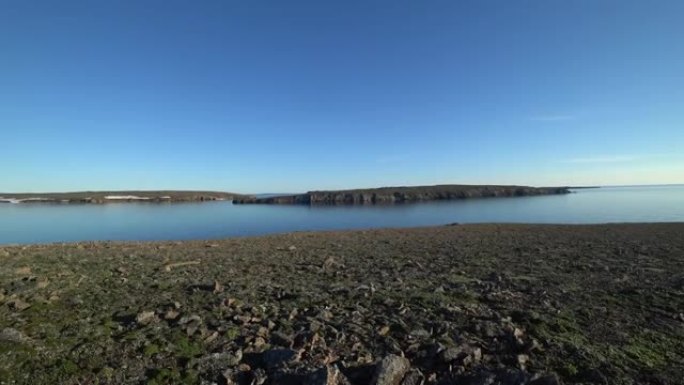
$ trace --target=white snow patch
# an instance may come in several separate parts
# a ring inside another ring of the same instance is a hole
[[[148,200],[151,198],[145,197],[140,197],[131,195],[123,196],[113,195],[109,195],[111,196],[105,196],[104,199],[109,200]]]
[[[51,199],[47,198],[26,198],[22,199],[14,198],[4,198],[0,197],[0,202],[5,202],[15,204],[24,203],[22,202],[41,201],[52,201]]]

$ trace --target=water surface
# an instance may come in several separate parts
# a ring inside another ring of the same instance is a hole
[[[322,230],[439,225],[457,222],[462,223],[502,222],[517,223],[573,223],[652,222],[684,222],[684,185],[671,186],[610,187],[575,190],[573,194],[546,196],[507,198],[491,198],[380,206],[336,206],[234,205],[230,202],[166,203],[56,204],[0,204],[0,244],[63,242],[91,240],[167,240],[219,238],[307,230]]]

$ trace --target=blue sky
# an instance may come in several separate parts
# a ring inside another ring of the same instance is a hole
[[[167,0],[71,1],[6,0],[0,4],[0,191],[55,191],[97,189],[209,189],[246,192],[296,192],[310,189],[449,183],[478,183],[548,185],[684,183],[684,2],[607,0],[469,1],[171,1]]]

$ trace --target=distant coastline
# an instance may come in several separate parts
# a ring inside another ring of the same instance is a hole
[[[150,203],[222,201],[231,201],[235,204],[300,204],[323,205],[376,204],[391,204],[427,201],[493,197],[511,197],[568,194],[571,190],[600,188],[600,186],[548,187],[539,187],[508,185],[434,185],[430,186],[409,186],[387,187],[341,190],[320,190],[297,194],[240,194],[231,192],[170,190],[148,191],[129,190],[123,191],[92,191],[53,193],[0,193],[0,203],[20,204],[41,203],[74,204],[72,203],[91,204],[146,202]]]
[[[183,191],[164,190],[160,191],[93,191],[58,193],[0,193],[0,203],[59,203],[70,204],[75,203],[96,204],[130,202],[151,202],[155,203],[172,202],[192,202],[215,201],[227,201],[235,199],[245,199],[251,196],[227,192],[201,191]]]
[[[265,197],[253,197],[237,198],[233,200],[233,204],[294,204],[327,205],[372,204],[390,204],[442,200],[450,200],[491,197],[510,197],[567,194],[571,192],[569,187],[544,187],[487,185],[435,185],[431,186],[390,187],[363,189],[319,191],[312,191],[302,194]]]

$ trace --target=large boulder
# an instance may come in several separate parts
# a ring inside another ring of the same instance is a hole
[[[388,355],[381,360],[378,364],[371,384],[378,385],[399,385],[407,372],[410,370],[410,363],[408,359],[395,355]]]

